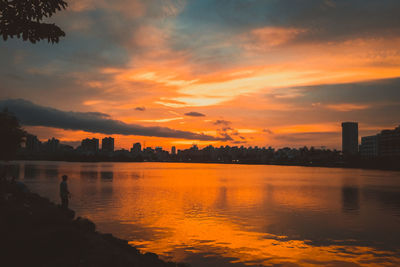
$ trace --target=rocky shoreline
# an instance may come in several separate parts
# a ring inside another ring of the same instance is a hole
[[[127,241],[115,237],[111,234],[104,234],[97,231],[94,223],[84,218],[76,218],[72,210],[62,210],[59,206],[36,194],[27,191],[23,184],[0,181],[0,234],[1,238],[0,247],[0,265],[9,267],[16,266],[40,266],[47,267],[60,266],[64,267],[81,266],[99,267],[108,266],[123,267],[127,266],[160,267],[187,267],[187,264],[162,261],[155,253],[142,253],[137,249],[129,245]]]

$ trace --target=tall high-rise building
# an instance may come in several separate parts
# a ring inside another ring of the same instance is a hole
[[[114,138],[111,137],[107,137],[102,139],[102,151],[107,152],[114,152]]]
[[[172,146],[171,150],[171,154],[174,155],[176,155],[176,147],[174,146]]]
[[[342,125],[342,150],[343,154],[348,155],[353,155],[358,153],[358,123],[356,122],[343,122]]]
[[[56,140],[54,137],[50,139],[48,139],[48,141],[44,143],[44,147],[47,153],[48,152],[57,152],[60,146],[60,142],[57,138]]]
[[[87,139],[83,139],[81,143],[81,147],[83,151],[94,152],[98,152],[99,148],[99,139],[93,138],[92,139],[86,138]]]

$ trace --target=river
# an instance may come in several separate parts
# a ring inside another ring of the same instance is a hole
[[[70,207],[76,211],[78,216],[86,217],[94,221],[101,232],[109,232],[118,237],[128,240],[130,244],[145,252],[153,252],[168,260],[187,262],[193,266],[268,266],[272,265],[293,266],[377,266],[400,266],[400,172],[353,169],[256,165],[199,164],[181,163],[100,163],[28,162],[15,162],[17,177],[27,185],[30,190],[59,203],[59,185],[61,174],[69,175],[68,185],[72,195]]]

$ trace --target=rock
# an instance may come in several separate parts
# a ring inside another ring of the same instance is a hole
[[[85,232],[95,232],[96,228],[95,224],[93,222],[86,218],[78,217],[74,222],[75,225],[80,231]]]
[[[139,250],[129,245],[127,241],[115,237],[111,234],[103,234],[96,232],[96,225],[88,219],[79,217],[73,221],[75,214],[73,210],[63,210],[49,200],[29,192],[25,192],[14,185],[9,185],[4,193],[13,195],[0,204],[0,234],[1,238],[0,247],[1,254],[0,261],[0,266],[32,266],[51,267],[55,266],[62,267],[106,267],[110,266],[121,267],[135,266],[140,267],[182,267],[187,265],[160,260],[157,254],[151,253],[142,254]]]

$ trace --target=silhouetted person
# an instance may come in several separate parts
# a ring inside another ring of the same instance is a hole
[[[62,181],[60,184],[60,191],[61,203],[61,207],[64,209],[68,209],[68,205],[70,194],[70,193],[68,190],[67,179],[68,179],[67,175],[63,175],[62,177]]]

